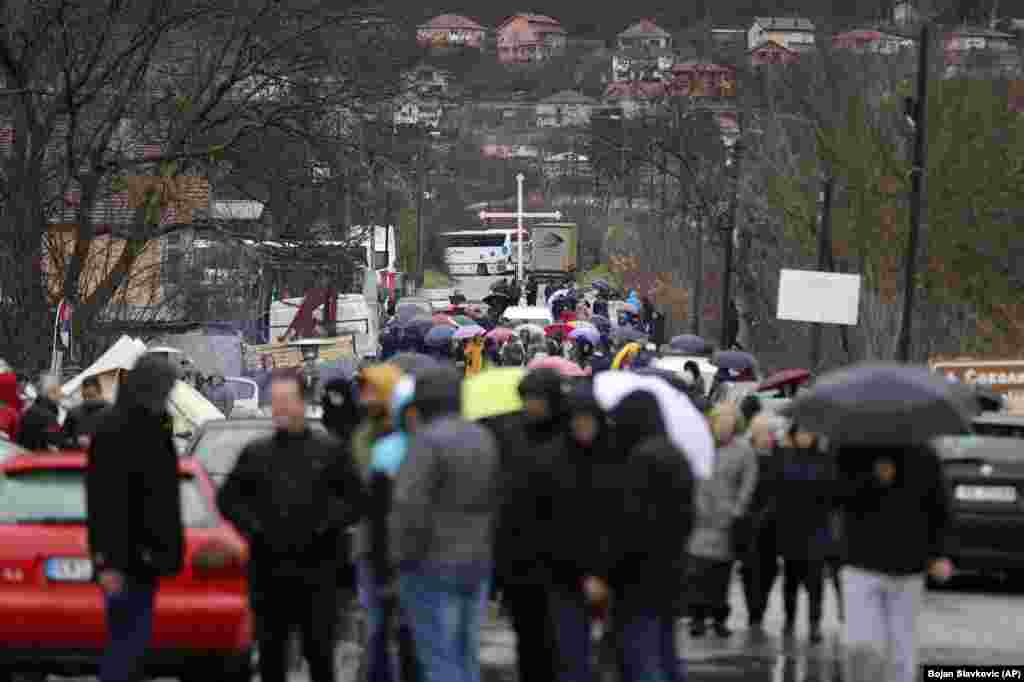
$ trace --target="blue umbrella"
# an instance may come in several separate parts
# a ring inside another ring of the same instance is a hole
[[[598,329],[591,327],[579,327],[570,332],[568,338],[573,341],[581,339],[595,345],[599,343],[601,339],[601,335]]]
[[[740,351],[719,351],[712,356],[711,363],[721,369],[742,371],[745,370],[754,370],[757,366],[757,362],[753,355]]]
[[[423,317],[419,317],[406,321],[402,326],[406,333],[411,332],[418,336],[423,337],[434,327],[434,323],[431,318]]]
[[[612,325],[610,319],[604,316],[595,314],[591,316],[591,323],[601,331],[606,333],[611,330]]]
[[[456,328],[446,325],[442,326],[437,326],[431,329],[426,335],[424,342],[428,347],[439,348],[447,346],[455,332]]]
[[[592,281],[591,285],[595,290],[602,291],[610,291],[612,288],[608,282],[601,279]]]
[[[646,338],[647,335],[643,332],[631,326],[626,326],[615,329],[615,336],[618,341],[632,342],[641,340]]]
[[[870,446],[893,446],[924,443],[938,436],[971,432],[971,423],[979,408],[975,400],[926,368],[891,364],[863,364],[831,373],[821,378],[810,391],[796,398],[787,411],[805,429],[825,435],[838,444]]]
[[[672,350],[677,352],[695,355],[707,355],[711,354],[712,350],[711,344],[701,337],[695,335],[685,334],[672,338],[669,345]]]

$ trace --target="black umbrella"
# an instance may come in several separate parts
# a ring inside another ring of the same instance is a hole
[[[839,444],[888,446],[924,443],[938,436],[971,432],[971,419],[979,411],[976,401],[925,368],[891,364],[864,364],[831,373],[821,378],[810,391],[800,396],[792,403],[789,413],[805,429],[825,435]]]
[[[711,354],[713,349],[710,343],[700,336],[687,334],[678,336],[672,338],[669,345],[671,349],[676,352],[702,356]]]
[[[398,367],[406,374],[415,375],[424,372],[440,368],[441,364],[435,359],[427,355],[416,353],[400,353],[389,359],[388,363],[392,364]]]
[[[748,353],[740,351],[719,351],[712,356],[711,363],[717,367],[724,369],[741,371],[744,370],[754,370],[757,366],[757,361],[755,357]]]
[[[506,293],[500,292],[494,292],[483,298],[481,301],[490,307],[508,306],[511,301],[510,297]]]

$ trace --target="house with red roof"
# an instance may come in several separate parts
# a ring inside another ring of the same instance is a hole
[[[693,60],[675,65],[672,69],[671,91],[673,95],[687,97],[724,98],[734,97],[736,93],[736,74],[733,68],[712,63]]]
[[[676,60],[676,55],[672,48],[672,35],[648,19],[644,19],[630,26],[617,36],[615,52],[612,56],[611,82],[628,81],[668,81],[671,77],[671,69]]]
[[[545,15],[530,13],[519,13],[504,20],[496,29],[498,58],[501,63],[508,64],[537,62],[564,53],[567,42],[567,33],[557,20]]]
[[[904,50],[913,49],[917,42],[907,37],[872,29],[858,29],[835,35],[832,40],[833,49],[850,51],[862,54],[868,53],[886,55],[895,55]]]
[[[748,55],[752,66],[779,65],[785,65],[792,64],[799,60],[800,54],[774,41],[769,40],[749,51]]]
[[[617,35],[617,48],[624,50],[638,48],[645,48],[668,49],[672,47],[672,35],[660,27],[651,19],[641,19]]]
[[[442,14],[419,26],[417,32],[417,42],[421,48],[442,49],[453,49],[466,48],[479,49],[483,47],[487,32],[485,28],[477,22],[465,16],[456,14]]]
[[[943,52],[947,76],[955,76],[967,72],[978,74],[986,72],[996,76],[1002,75],[1015,76],[1021,67],[1021,58],[1015,35],[989,29],[964,26],[950,32],[943,37]]]

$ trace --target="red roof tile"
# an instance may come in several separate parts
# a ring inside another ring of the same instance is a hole
[[[438,29],[483,30],[485,28],[475,21],[465,16],[456,14],[443,14],[435,17],[419,27],[422,29]]]

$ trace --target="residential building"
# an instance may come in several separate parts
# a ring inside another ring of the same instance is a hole
[[[417,43],[424,48],[444,50],[465,48],[482,49],[487,35],[487,30],[477,22],[467,17],[456,14],[442,14],[419,26],[417,33]]]
[[[707,62],[689,61],[674,66],[672,70],[671,91],[673,95],[688,97],[725,98],[734,97],[736,93],[736,74],[733,68]]]
[[[641,48],[668,49],[672,47],[672,38],[670,34],[649,19],[643,19],[630,26],[617,36],[617,47],[622,50]]]
[[[768,41],[749,51],[749,58],[752,66],[778,65],[785,65],[792,64],[799,60],[799,54],[774,41]]]
[[[711,41],[718,49],[728,49],[736,47],[740,47],[745,50],[747,49],[749,29],[744,27],[723,27],[713,27],[711,30]]]
[[[943,42],[943,49],[947,76],[955,76],[968,71],[979,74],[986,72],[992,75],[1017,75],[1021,66],[1021,56],[1017,46],[1017,40],[1015,35],[983,28],[960,27],[946,35]]]
[[[920,19],[920,13],[915,5],[917,3],[910,1],[902,1],[896,3],[893,9],[893,21],[897,26],[906,27],[916,25]]]
[[[403,74],[403,92],[424,97],[442,97],[447,95],[452,78],[450,72],[444,70],[428,64],[422,64]]]
[[[537,126],[541,128],[564,127],[577,127],[589,125],[592,111],[597,101],[574,90],[564,90],[540,101],[537,106]]]
[[[893,55],[908,49],[913,49],[916,44],[915,40],[899,35],[871,29],[859,29],[838,34],[832,38],[833,49],[846,50],[859,53],[869,53],[885,55]]]
[[[563,54],[567,43],[567,33],[558,21],[548,16],[530,13],[521,13],[510,17],[501,23],[496,30],[498,57],[499,61],[506,64],[527,63],[543,60],[553,56]]]
[[[626,81],[611,83],[607,86],[604,97],[606,104],[611,108],[621,111],[621,116],[627,118],[634,118],[642,114],[649,112],[663,102],[670,94],[669,83],[660,81]]]
[[[631,48],[616,52],[612,57],[612,82],[651,81],[668,81],[671,76],[671,70],[676,60],[676,54],[670,48]]]
[[[769,41],[779,44],[791,51],[800,52],[814,49],[815,41],[815,25],[805,18],[793,17],[756,17],[748,32],[748,49],[752,50]]]
[[[439,128],[443,114],[443,106],[439,99],[423,98],[413,95],[407,95],[398,98],[395,103],[393,111],[393,125],[398,126],[420,126],[435,129]]]
[[[549,179],[554,179],[566,177],[586,177],[592,175],[592,169],[589,158],[585,155],[570,151],[550,155],[544,158],[542,169],[543,175]]]

